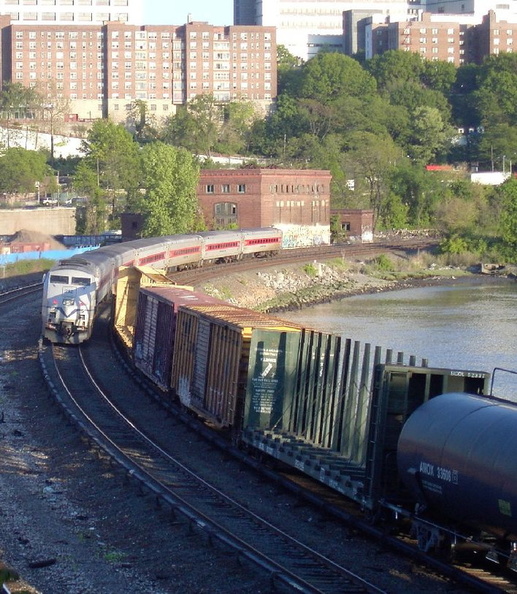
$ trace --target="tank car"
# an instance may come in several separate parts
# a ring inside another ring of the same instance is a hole
[[[510,552],[510,561],[514,566],[516,561],[511,555],[517,540],[517,424],[517,404],[493,398],[463,393],[449,393],[433,398],[415,410],[405,423],[399,438],[397,460],[400,477],[418,503],[419,515],[429,512],[450,519],[452,526],[470,528],[482,540],[483,532],[504,540]]]

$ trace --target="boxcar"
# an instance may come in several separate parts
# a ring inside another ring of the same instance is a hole
[[[161,390],[168,391],[170,387],[172,362],[178,308],[183,305],[204,305],[220,303],[217,299],[202,293],[182,288],[171,286],[141,288],[139,292],[132,353],[135,366],[154,382]]]
[[[205,306],[181,306],[178,311],[172,373],[172,389],[183,405],[196,412],[217,426],[239,428],[242,421],[244,395],[246,390],[251,338],[258,329],[265,330],[274,335],[278,343],[285,343],[291,335],[299,335],[302,329],[297,325],[246,309],[240,308],[230,305],[221,304]]]

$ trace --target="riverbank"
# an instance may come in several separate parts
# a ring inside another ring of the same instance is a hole
[[[442,265],[428,254],[409,257],[404,253],[394,253],[367,261],[347,261],[340,259],[322,262],[314,262],[302,265],[295,264],[277,269],[273,265],[270,269],[224,276],[195,288],[210,295],[227,301],[236,305],[268,313],[289,311],[354,295],[440,284],[449,284],[463,278],[478,278],[480,282],[488,282],[492,279],[501,277],[478,273],[479,267],[456,267]]]

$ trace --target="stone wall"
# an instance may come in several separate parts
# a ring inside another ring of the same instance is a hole
[[[68,207],[56,207],[53,208],[0,209],[0,235],[13,235],[22,229],[36,231],[49,235],[74,235],[76,231],[76,209]]]

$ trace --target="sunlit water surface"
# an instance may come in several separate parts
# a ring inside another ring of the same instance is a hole
[[[417,356],[419,361],[423,358],[428,359],[429,366],[487,371],[492,372],[495,367],[517,371],[517,281],[495,281],[491,279],[484,282],[477,280],[462,281],[448,286],[424,287],[351,297],[330,303],[310,307],[299,311],[282,313],[282,317],[324,331],[340,334],[348,338]],[[496,371],[494,378],[494,394],[517,400],[517,375]]]

